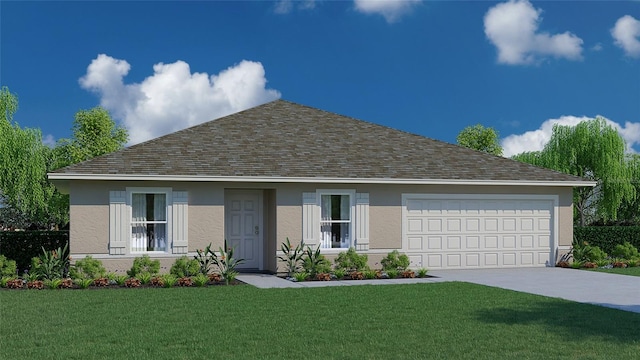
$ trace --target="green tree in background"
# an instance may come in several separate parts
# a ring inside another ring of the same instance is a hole
[[[2,87],[0,91],[0,142],[0,192],[3,204],[3,212],[10,215],[15,222],[21,223],[25,222],[29,223],[34,222],[39,224],[53,222],[64,222],[65,216],[56,212],[54,198],[55,188],[47,180],[48,164],[52,163],[53,151],[42,143],[42,136],[39,129],[21,128],[13,120],[13,116],[18,108],[18,98],[6,87]]]
[[[516,160],[574,175],[598,182],[596,187],[584,187],[574,188],[574,205],[581,225],[584,226],[588,220],[616,220],[618,216],[618,211],[623,202],[634,202],[636,193],[632,181],[632,172],[625,156],[626,143],[617,131],[607,124],[603,118],[598,117],[572,126],[555,125],[549,143],[539,152],[524,153],[511,157]]]
[[[493,128],[487,127],[478,124],[473,126],[469,126],[465,128],[458,134],[456,138],[458,145],[498,156],[502,156],[503,150],[499,142],[499,135]]]
[[[127,141],[128,135],[126,129],[117,126],[105,109],[98,107],[88,110],[81,110],[76,114],[72,129],[72,139],[61,139],[53,150],[42,143],[42,135],[39,129],[20,128],[12,119],[18,108],[18,98],[5,87],[0,90],[0,164],[0,196],[3,206],[0,210],[0,220],[7,225],[26,227],[32,224],[42,227],[55,227],[66,224],[69,220],[69,197],[59,192],[47,179],[47,173],[56,169],[90,159],[94,157],[122,149]]]
[[[113,152],[122,149],[128,140],[128,133],[126,129],[117,125],[106,110],[100,106],[89,110],[81,110],[76,113],[72,129],[73,134],[71,139],[60,139],[57,144],[56,153],[58,160],[57,167],[65,166],[88,160],[94,157]]]

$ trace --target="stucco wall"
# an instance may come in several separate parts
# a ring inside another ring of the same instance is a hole
[[[369,193],[369,256],[372,264],[383,254],[394,248],[402,248],[402,193],[478,194],[544,194],[559,195],[558,228],[558,245],[567,247],[572,243],[573,231],[572,188],[558,187],[470,186],[432,185],[427,186],[366,184],[343,185],[327,184],[250,184],[191,182],[172,183],[84,181],[72,181],[70,188],[70,205],[71,221],[70,226],[71,252],[75,257],[90,254],[116,266],[130,265],[134,256],[108,256],[109,226],[109,190],[124,190],[128,187],[170,187],[175,191],[189,191],[188,223],[189,252],[193,253],[211,243],[216,250],[224,242],[224,189],[252,188],[265,190],[264,212],[266,239],[264,260],[265,268],[275,271],[276,263],[274,259],[281,243],[288,237],[294,245],[302,239],[302,192],[314,192],[318,189],[352,189],[359,193]],[[178,255],[167,254],[164,262],[172,262]],[[277,209],[277,214],[268,213],[270,209]]]

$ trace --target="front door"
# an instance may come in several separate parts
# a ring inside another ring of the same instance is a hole
[[[262,269],[262,247],[263,243],[262,214],[262,201],[263,195],[261,190],[227,190],[225,193],[225,232],[228,245],[234,247],[234,257],[244,259],[244,262],[238,266],[239,268],[254,269]]]

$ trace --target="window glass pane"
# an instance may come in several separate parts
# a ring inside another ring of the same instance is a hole
[[[147,219],[146,214],[146,199],[145,194],[132,194],[132,215],[133,221],[144,221]]]
[[[331,195],[322,195],[321,198],[321,220],[331,220],[332,205],[331,199]]]
[[[153,194],[154,198],[154,200],[153,219],[157,221],[166,221],[166,195],[164,194]]]
[[[131,237],[132,241],[131,248],[133,252],[154,251],[167,251],[167,223],[166,225],[167,213],[166,194],[150,194],[134,193],[132,196],[132,220]],[[166,222],[164,223],[151,223],[153,222]]]

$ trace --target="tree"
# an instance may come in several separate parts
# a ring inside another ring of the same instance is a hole
[[[499,135],[493,128],[487,127],[478,124],[474,126],[468,126],[461,131],[456,138],[458,144],[465,147],[499,156],[502,156],[503,152],[502,148],[499,143]]]
[[[574,188],[574,204],[581,225],[585,225],[587,216],[608,220],[616,220],[619,208],[623,201],[633,201],[635,197],[635,190],[631,183],[632,174],[625,158],[625,142],[618,132],[607,124],[603,118],[598,117],[572,126],[554,125],[552,136],[541,152],[520,154],[513,157],[514,159],[592,180],[598,182],[596,187],[580,187]]]
[[[50,201],[56,189],[47,180],[46,175],[49,165],[52,161],[52,151],[42,143],[42,136],[39,129],[21,128],[13,120],[13,116],[18,108],[18,99],[6,86],[0,90],[0,140],[0,194],[3,203],[6,208],[3,213],[11,213],[13,218],[22,213],[24,218],[29,219],[36,223],[46,223],[59,220],[56,213],[49,206]]]
[[[117,125],[112,119],[107,110],[101,107],[96,107],[89,110],[81,110],[76,113],[72,129],[73,134],[71,139],[62,139],[58,141],[56,152],[58,159],[57,167],[60,167],[82,162],[97,156],[109,153],[122,149],[128,140],[128,133],[126,129]]]

